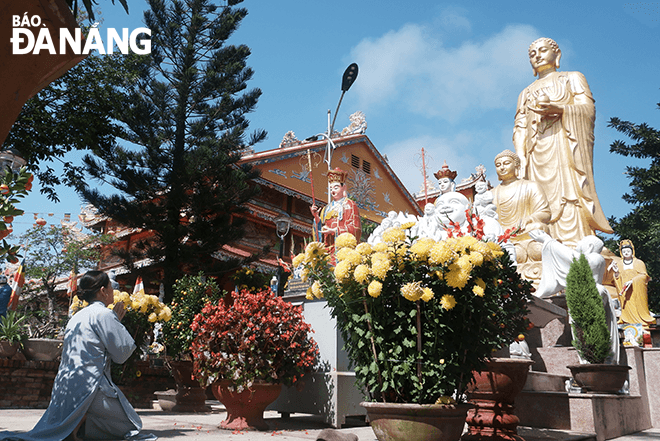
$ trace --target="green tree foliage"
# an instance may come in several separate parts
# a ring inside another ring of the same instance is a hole
[[[214,280],[206,277],[200,272],[197,276],[187,275],[176,281],[174,288],[174,297],[170,305],[173,317],[168,321],[163,323],[162,329],[163,335],[162,341],[166,347],[167,355],[175,359],[190,359],[190,349],[194,336],[191,326],[194,318],[209,303],[215,304],[227,293],[220,290]]]
[[[24,268],[27,279],[37,279],[40,283],[40,287],[46,294],[48,301],[48,320],[45,326],[55,326],[56,296],[56,288],[61,279],[68,276],[73,271],[77,274],[85,270],[95,268],[100,259],[100,250],[98,246],[112,241],[112,237],[93,234],[81,236],[75,234],[68,228],[52,225],[54,226],[37,226],[30,229],[20,236],[20,241],[23,245],[25,252],[25,259]]]
[[[585,256],[581,254],[578,260],[574,260],[570,267],[566,281],[566,297],[569,313],[573,321],[572,326],[574,339],[572,343],[583,359],[591,363],[603,363],[611,353],[611,344],[602,297],[599,293],[589,264]]]
[[[626,166],[626,173],[630,178],[630,191],[623,195],[623,199],[634,206],[631,212],[619,219],[611,218],[610,223],[618,239],[630,239],[634,243],[636,257],[645,262],[649,274],[652,278],[648,286],[649,303],[650,309],[656,312],[660,312],[660,261],[657,257],[657,251],[660,247],[660,131],[651,127],[645,123],[637,124],[615,118],[611,118],[608,125],[627,136],[633,142],[628,144],[624,141],[618,140],[611,144],[610,151],[624,156],[650,160],[649,167],[633,166]],[[618,246],[609,246],[613,251],[618,252]]]
[[[81,181],[82,169],[80,165],[67,160],[67,153],[77,150],[101,151],[110,149],[122,132],[119,123],[112,116],[124,101],[125,92],[122,88],[127,82],[134,81],[137,73],[139,57],[133,56],[113,55],[91,55],[41,91],[26,103],[6,139],[4,148],[16,148],[27,162],[27,167],[39,180],[42,193],[54,201],[59,201],[55,187],[61,184],[75,186]],[[62,172],[57,171],[53,161],[62,162]]]
[[[152,54],[142,58],[138,77],[124,85],[124,100],[114,116],[122,125],[121,138],[126,142],[84,157],[86,170],[92,178],[108,183],[118,192],[109,196],[95,188],[85,187],[80,190],[84,198],[98,208],[100,212],[130,227],[144,228],[154,233],[123,255],[128,267],[140,259],[151,258],[163,268],[166,301],[171,300],[173,283],[185,273],[203,271],[210,276],[227,270],[227,264],[213,257],[222,246],[243,236],[243,224],[236,214],[244,211],[244,204],[258,193],[258,188],[248,183],[259,174],[252,166],[238,164],[242,150],[265,139],[266,133],[262,129],[249,134],[247,114],[254,110],[261,93],[259,89],[246,90],[254,71],[245,64],[251,50],[245,46],[226,43],[247,13],[247,9],[234,7],[243,0],[230,0],[226,6],[218,6],[209,0],[148,0],[150,8],[145,14],[145,25],[152,30]]]

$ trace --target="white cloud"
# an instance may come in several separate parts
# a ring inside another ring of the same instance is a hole
[[[376,39],[364,39],[351,50],[351,57],[360,67],[360,81],[355,84],[355,92],[361,109],[368,111],[376,106],[381,107],[396,108],[396,112],[406,112],[430,118],[439,118],[454,123],[471,114],[493,109],[503,109],[511,106],[512,95],[517,97],[520,91],[533,80],[527,56],[527,46],[540,35],[531,25],[509,25],[500,32],[480,42],[464,41],[459,47],[444,47],[442,41],[433,35],[433,30],[425,26],[416,24],[407,24],[397,31],[391,31]],[[470,26],[463,18],[455,14],[453,22],[465,28]]]

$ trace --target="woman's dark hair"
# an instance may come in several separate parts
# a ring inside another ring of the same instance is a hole
[[[85,301],[90,302],[94,300],[99,290],[108,285],[110,281],[109,277],[105,272],[93,270],[84,274],[80,280],[78,286],[79,294],[79,298]]]

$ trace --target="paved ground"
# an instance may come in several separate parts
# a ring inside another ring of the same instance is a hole
[[[234,432],[223,430],[216,427],[226,416],[221,404],[216,401],[208,401],[213,412],[196,414],[192,413],[175,413],[156,410],[138,409],[138,414],[142,417],[145,432],[150,432],[156,435],[162,440],[182,440],[191,441],[195,440],[254,441],[289,441],[315,440],[322,429],[329,428],[319,416],[296,414],[286,419],[275,412],[266,412],[265,419],[271,429],[263,432],[250,431],[246,432]],[[25,409],[0,409],[0,430],[24,431],[31,430],[45,410]],[[550,430],[522,428],[517,431],[527,441],[595,441],[595,435],[564,432]],[[360,441],[377,441],[373,431],[360,419],[348,419],[345,427],[339,432],[356,434]],[[660,441],[660,428],[645,431],[618,438],[617,441]]]

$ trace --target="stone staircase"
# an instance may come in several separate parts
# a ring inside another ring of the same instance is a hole
[[[629,374],[629,394],[603,394],[581,393],[575,388],[566,391],[566,382],[572,376],[566,366],[579,363],[577,353],[571,345],[570,328],[565,317],[559,317],[547,322],[543,328],[537,328],[527,339],[535,363],[528,377],[526,385],[515,401],[515,414],[519,417],[521,426],[594,434],[597,441],[602,441],[660,426],[660,348],[621,347],[621,364],[626,364],[632,368]]]

